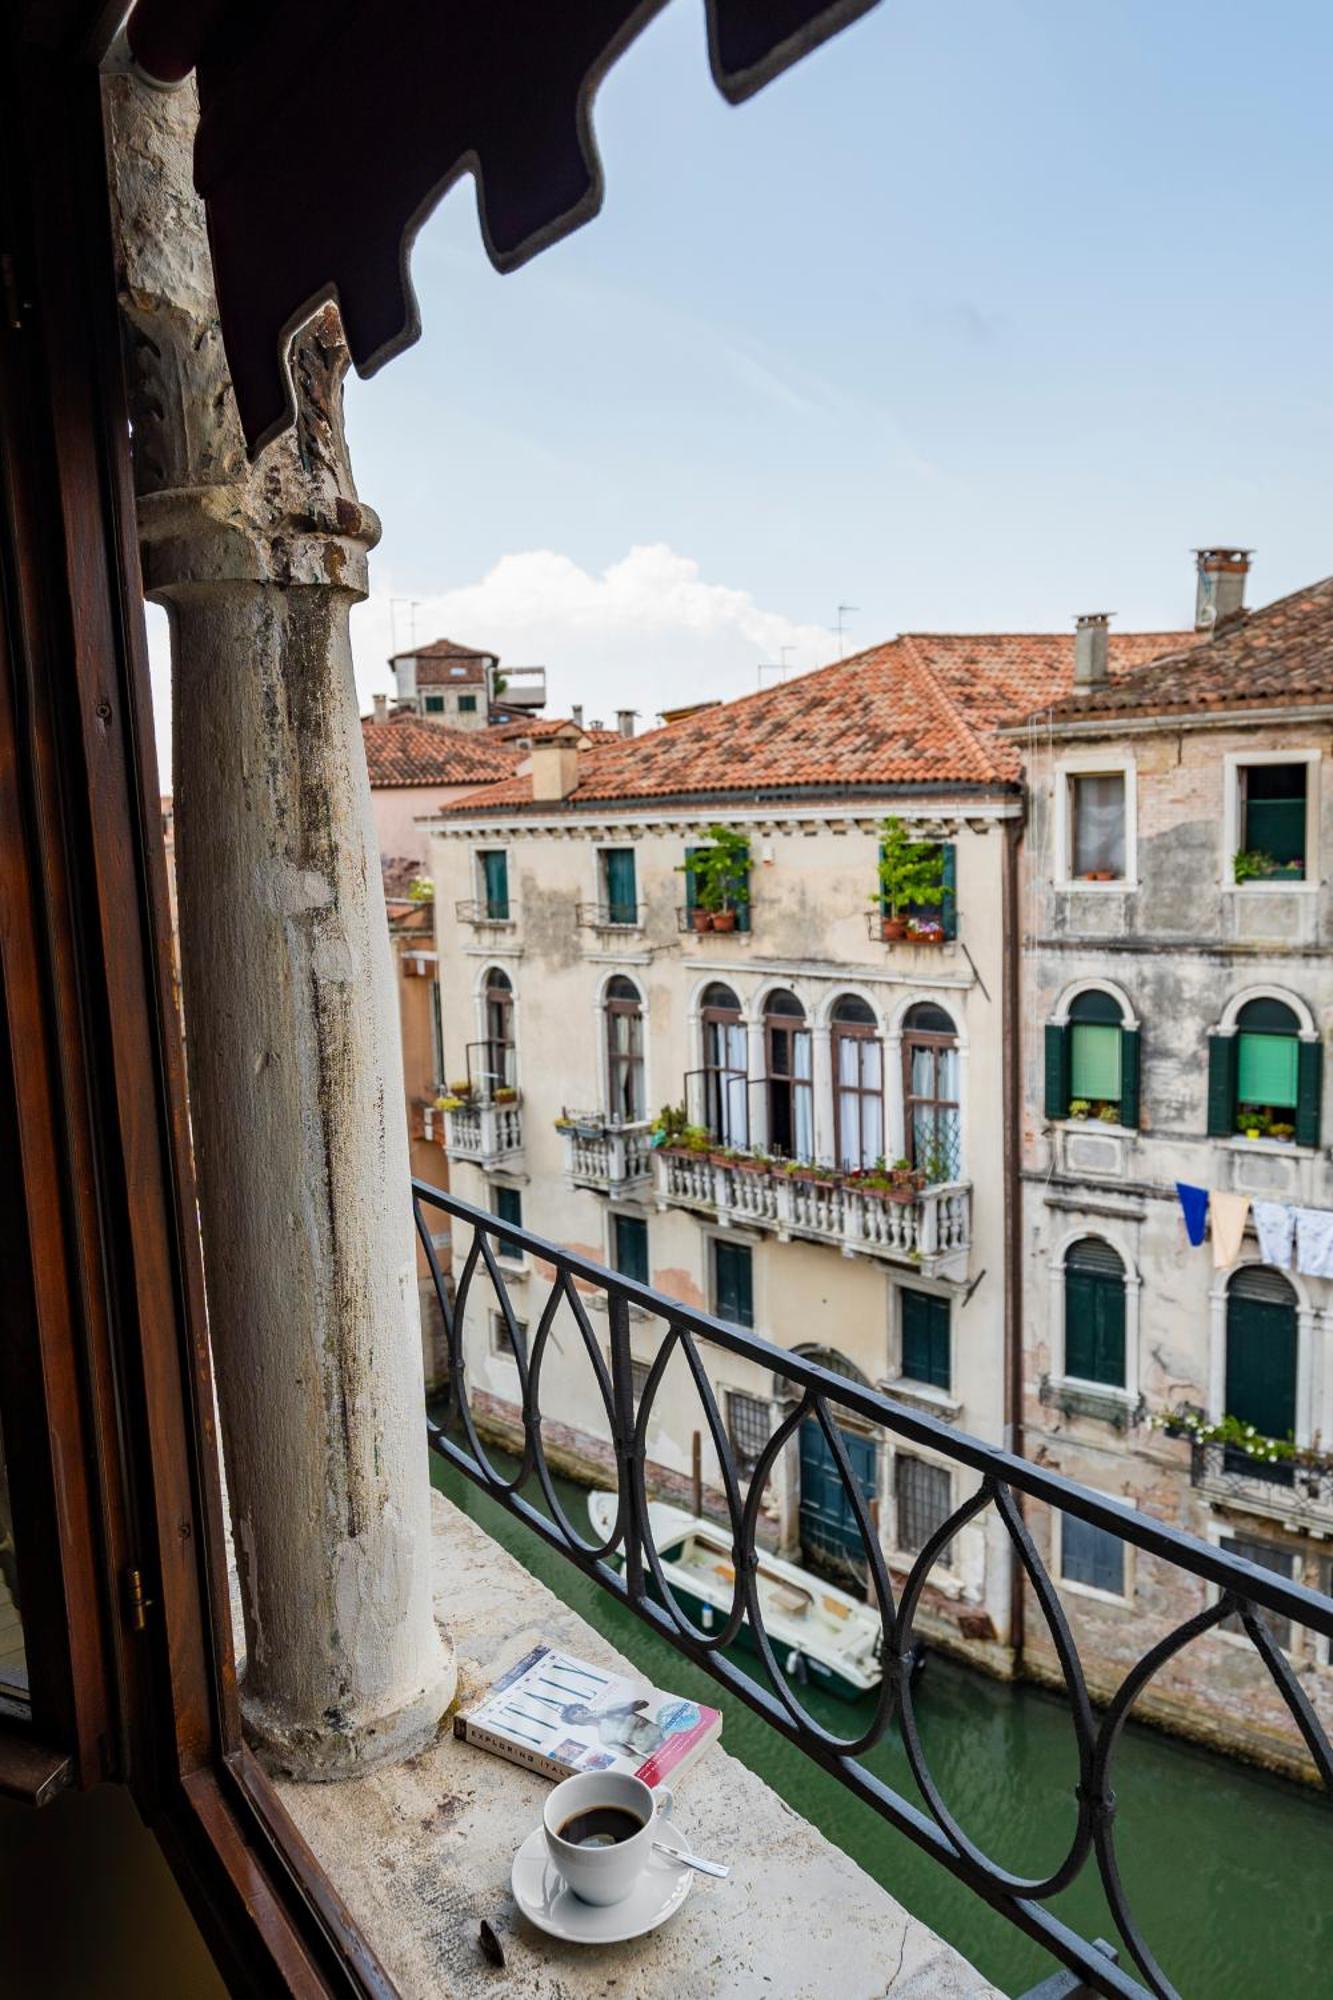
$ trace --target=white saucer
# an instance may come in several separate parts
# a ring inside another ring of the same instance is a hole
[[[511,1878],[512,1893],[521,1911],[538,1927],[552,1936],[571,1942],[603,1944],[633,1939],[654,1930],[679,1910],[692,1888],[692,1871],[652,1852],[633,1890],[623,1901],[607,1907],[588,1904],[573,1894],[551,1860],[543,1828],[539,1825],[524,1841],[515,1855]],[[653,1837],[677,1852],[688,1852],[688,1843],[668,1824],[659,1824]]]

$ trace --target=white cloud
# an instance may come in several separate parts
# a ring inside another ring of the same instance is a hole
[[[368,602],[353,611],[351,629],[357,684],[363,711],[374,691],[393,690],[387,659],[394,648],[407,649],[413,623],[418,644],[440,636],[492,649],[510,666],[545,664],[548,670],[548,714],[563,714],[581,702],[586,719],[612,723],[617,708],[637,709],[641,728],[652,726],[661,707],[752,692],[759,684],[759,664],[806,670],[836,657],[836,641],[829,630],[762,609],[747,592],[701,579],[698,563],[662,544],[636,546],[598,575],[551,549],[506,554],[479,582],[417,601],[414,613],[383,573]],[[170,787],[169,677],[166,617],[149,606],[149,634],[162,787]]]
[[[598,575],[553,550],[533,550],[504,555],[478,583],[418,601],[411,613],[391,585],[380,588],[353,614],[352,633],[358,685],[366,705],[372,691],[393,688],[386,660],[394,645],[405,651],[414,629],[417,644],[441,636],[493,649],[508,666],[543,664],[548,668],[548,713],[559,714],[582,702],[586,718],[611,721],[617,708],[635,708],[649,727],[661,708],[718,696],[733,697],[756,689],[760,663],[804,670],[835,657],[836,643],[829,631],[759,607],[747,592],[703,580],[697,562],[663,544],[637,545]]]

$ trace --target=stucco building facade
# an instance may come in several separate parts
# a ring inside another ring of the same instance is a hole
[[[1332,1018],[1330,864],[1333,810],[1328,764],[1333,707],[1333,585],[1325,583],[1248,615],[1239,602],[1243,552],[1202,552],[1200,604],[1205,615],[1224,559],[1233,594],[1220,619],[1203,621],[1201,643],[1124,678],[1095,671],[1076,695],[1034,715],[1018,734],[1028,778],[1030,822],[1023,849],[1022,990],[1025,1021],[1023,1166],[1024,1420],[1029,1452],[1068,1476],[1324,1592],[1333,1584],[1333,1483],[1324,1454],[1333,1438],[1333,1267],[1320,1252],[1320,1216],[1333,1208],[1324,1089],[1325,1046]],[[1049,1516],[1034,1523],[1094,1680],[1109,1689],[1150,1638],[1209,1605],[1208,1592],[1093,1530]],[[1184,1730],[1207,1730],[1255,1756],[1309,1771],[1290,1717],[1246,1643],[1225,1631],[1199,1637],[1144,1693],[1144,1707]],[[1327,1643],[1287,1625],[1276,1635],[1305,1692],[1326,1718],[1333,1708]],[[1191,1243],[1176,1183],[1209,1196],[1209,1233]],[[1024,1651],[1034,1669],[1056,1665],[1044,1621],[1033,1606]]]

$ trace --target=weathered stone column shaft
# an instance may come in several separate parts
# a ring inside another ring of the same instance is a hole
[[[298,1776],[331,1777],[422,1745],[452,1696],[452,1668],[432,1620],[424,1394],[398,1011],[347,629],[379,523],[356,500],[341,427],[341,386],[347,359],[335,313],[325,310],[297,341],[298,428],[248,467],[221,361],[201,213],[189,181],[193,110],[188,92],[164,96],[121,77],[107,85],[113,180],[130,367],[141,549],[147,595],[168,607],[172,625],[176,852],[181,970],[206,1282],[248,1655],[241,1700],[248,1733],[274,1764]]]

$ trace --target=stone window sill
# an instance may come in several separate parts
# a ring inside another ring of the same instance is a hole
[[[1080,893],[1104,894],[1135,892],[1140,887],[1136,879],[1119,878],[1111,881],[1096,881],[1077,879],[1070,879],[1056,882],[1054,886],[1061,894]]]
[[[930,1413],[951,1420],[956,1419],[962,1411],[963,1403],[949,1392],[930,1384],[922,1383],[907,1377],[883,1378],[879,1386],[885,1394],[910,1406],[923,1408]]]
[[[1239,1133],[1217,1141],[1224,1149],[1247,1155],[1261,1154],[1286,1159],[1317,1159],[1319,1149],[1299,1145],[1292,1141],[1280,1141],[1263,1138],[1251,1141]]]
[[[1135,1420],[1142,1407],[1142,1397],[1117,1386],[1085,1382],[1074,1378],[1043,1376],[1039,1388],[1039,1399],[1043,1405],[1059,1409],[1064,1415],[1082,1416],[1109,1423],[1122,1430],[1127,1429]]]
[[[277,1786],[284,1804],[405,2000],[434,2000],[445,1990],[456,2000],[498,1992],[497,1979],[476,1945],[479,1920],[486,1918],[503,1942],[509,1970],[498,1979],[505,1991],[593,2000],[613,1990],[645,2000],[823,1992],[851,1937],[858,1943],[857,1991],[892,1994],[895,2000],[1001,2000],[995,1988],[749,1771],[715,1744],[677,1788],[676,1819],[701,1853],[726,1857],[735,1870],[729,1882],[696,1882],[680,1917],[640,1941],[593,1951],[548,1939],[517,1914],[508,1889],[512,1853],[539,1820],[548,1785],[537,1775],[458,1741],[448,1731],[410,1761],[343,1782]],[[604,1639],[441,1495],[432,1492],[433,1564],[437,1616],[450,1632],[458,1657],[460,1703],[472,1701],[533,1644],[545,1638],[616,1671],[636,1671]]]

